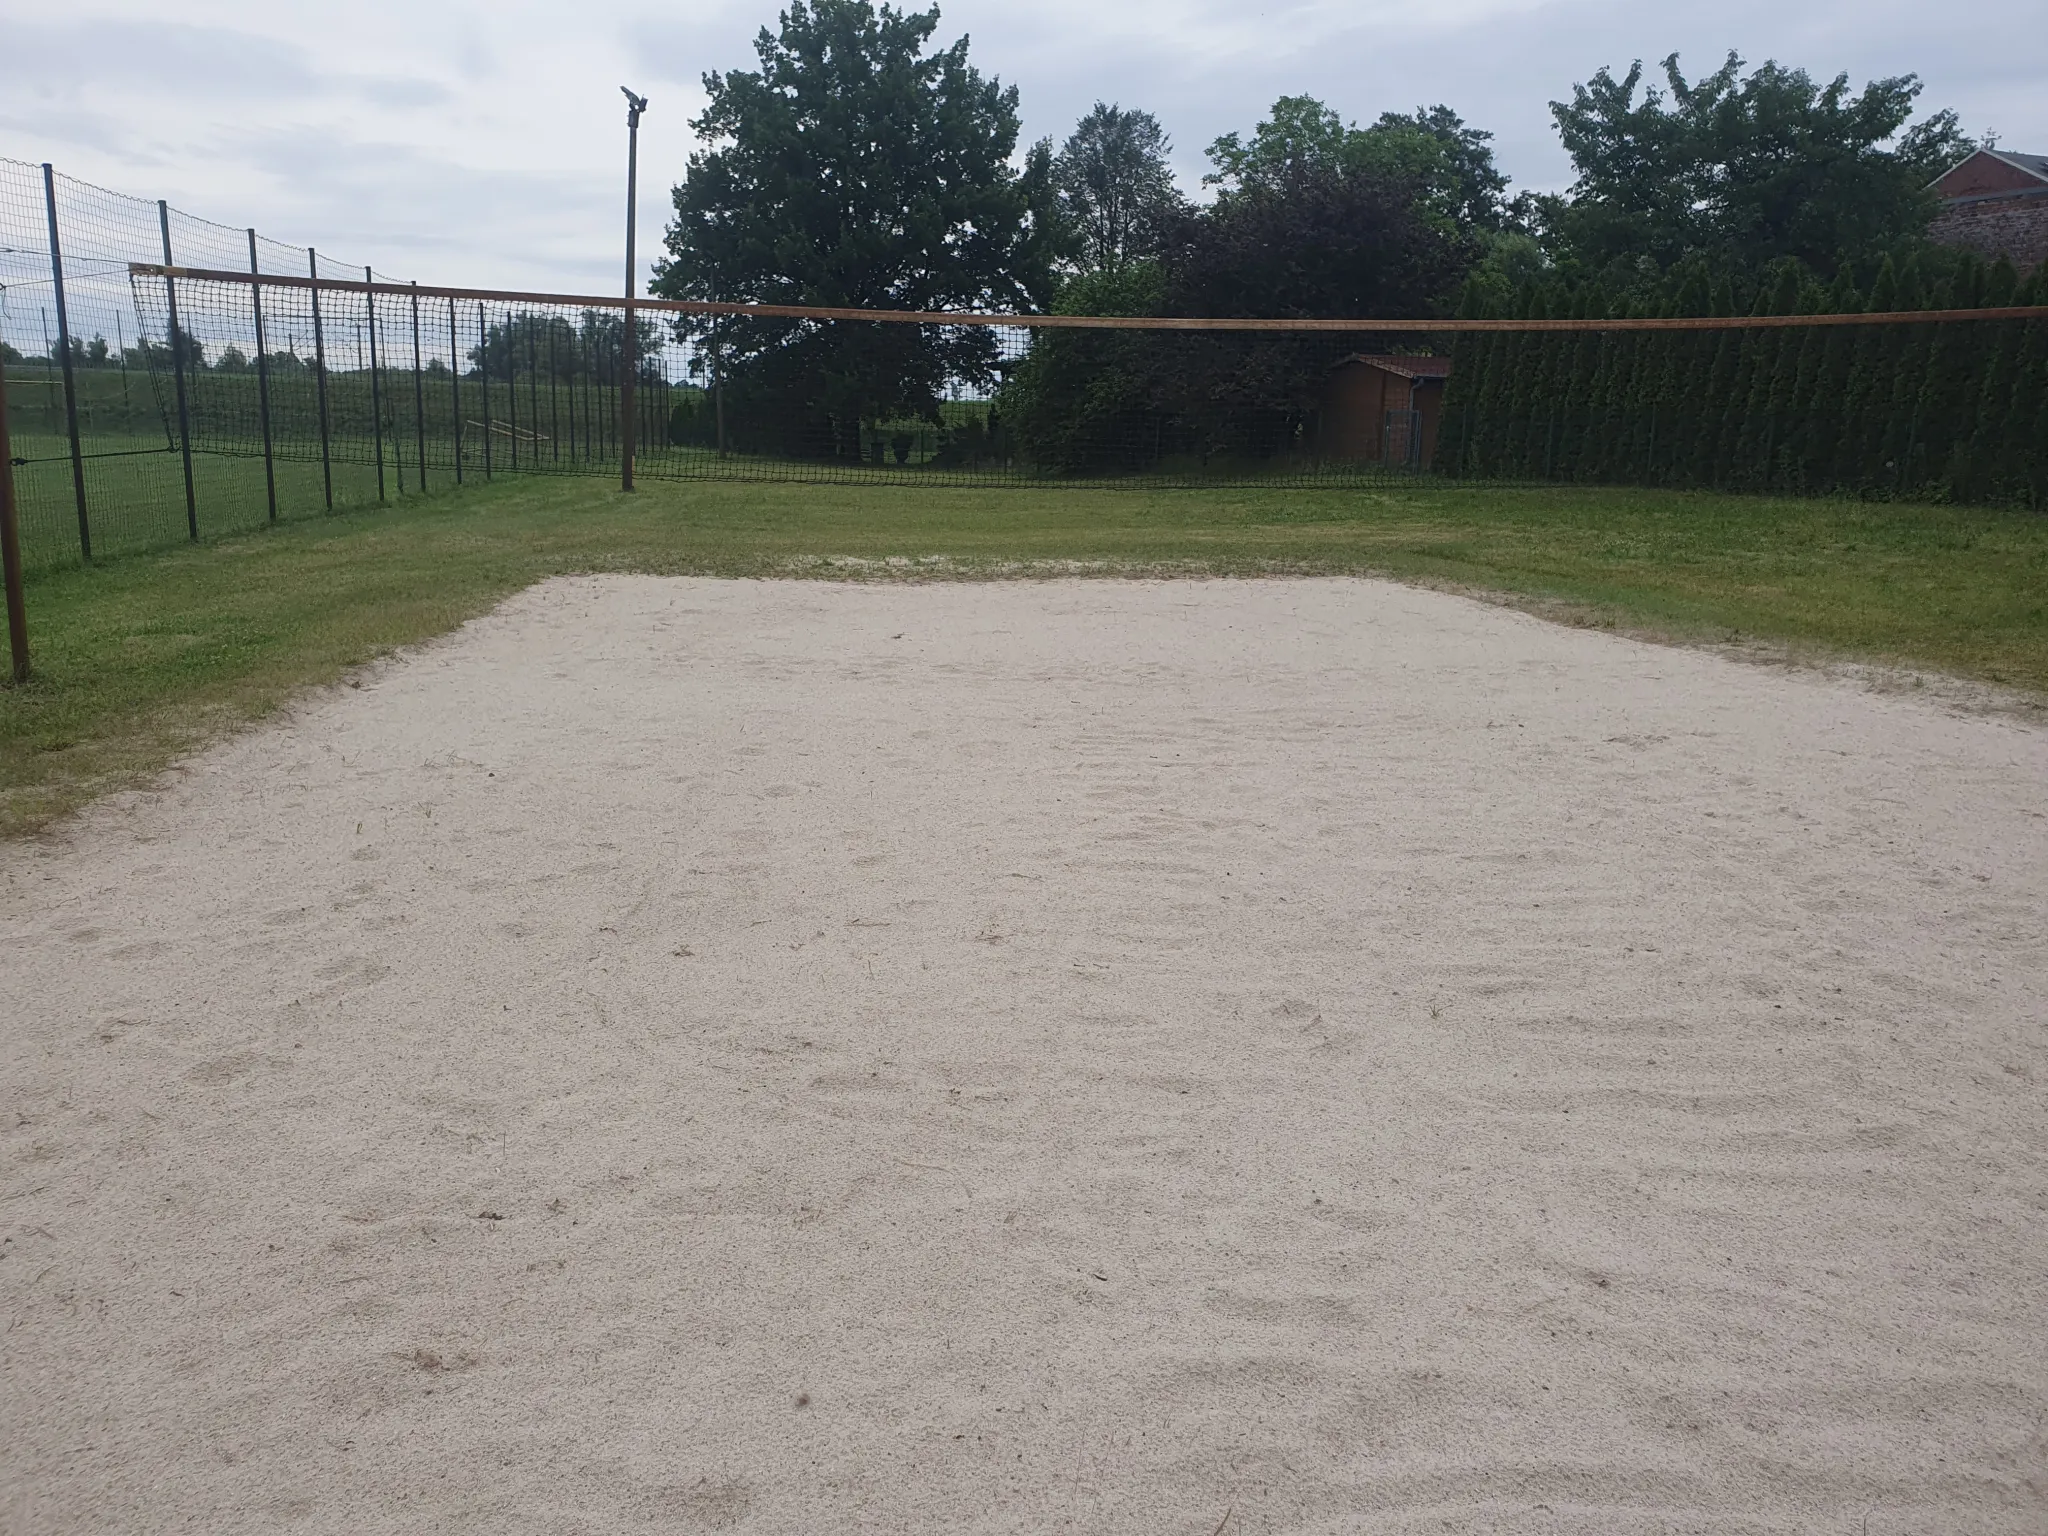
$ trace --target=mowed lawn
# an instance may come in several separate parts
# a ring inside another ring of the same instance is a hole
[[[1756,641],[1777,652],[1905,665],[2005,685],[2048,704],[2048,517],[2021,512],[1591,488],[1213,489],[954,489],[655,482],[628,496],[591,479],[501,482],[247,533],[189,547],[35,575],[27,589],[35,672],[29,685],[0,691],[0,834],[29,834],[105,790],[141,780],[216,734],[266,716],[294,695],[392,649],[448,631],[519,588],[553,574],[608,571],[850,579],[1072,574],[1382,574],[1506,595],[1568,622],[1607,625],[1682,642]]]

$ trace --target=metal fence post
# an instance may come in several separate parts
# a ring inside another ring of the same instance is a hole
[[[572,444],[579,426],[582,430],[581,462],[588,463],[591,457],[592,442],[589,427],[589,402],[588,349],[584,337],[580,334],[572,339],[569,381]],[[579,401],[579,380],[581,385],[581,397]]]
[[[621,489],[629,491],[634,489],[634,425],[633,332],[635,321],[632,307],[629,302],[625,310],[621,344],[619,423],[621,459]]]
[[[622,491],[634,490],[635,418],[636,321],[633,302],[636,285],[637,163],[637,128],[647,100],[622,87],[628,102],[629,141],[625,265],[625,301],[622,332],[619,413]]]
[[[374,456],[376,467],[380,504],[386,502],[386,485],[384,469],[376,305],[373,270],[365,266],[365,294],[368,329]]]
[[[47,162],[42,165],[63,388],[82,560],[91,561],[91,546],[88,512],[72,353],[55,191],[53,166]]]
[[[534,467],[538,470],[540,457],[538,446],[538,360],[533,315],[529,312],[527,325],[529,360],[529,416],[534,438],[531,460]]]
[[[722,351],[723,315],[713,321],[713,338],[712,353],[714,406],[716,422],[716,444],[718,457],[722,459],[727,456],[725,405],[723,391],[723,356]],[[1160,427],[1155,419],[1155,435]],[[1157,446],[1155,442],[1155,463],[1157,458]]]
[[[411,295],[411,326],[415,405],[416,441],[419,489],[423,495],[427,489],[424,414],[424,393],[421,366],[421,339],[418,294]],[[412,286],[417,289],[417,280],[413,280]]]
[[[479,336],[479,367],[482,395],[483,459],[487,480],[493,477],[493,449],[491,434],[493,424],[490,405],[488,332],[484,305],[479,301],[478,310]]]
[[[463,456],[463,421],[460,390],[460,351],[455,300],[449,299],[449,319],[451,395],[451,407],[453,415],[453,453],[455,478],[459,487],[464,481]]]
[[[508,426],[510,436],[511,469],[516,471],[519,463],[519,446],[517,416],[517,391],[516,368],[517,355],[515,322],[509,314],[501,329],[501,337],[507,362]]]
[[[18,684],[28,681],[29,660],[16,499],[8,421],[4,352],[0,352],[0,582],[4,582],[13,680]]]
[[[187,350],[179,319],[175,283],[167,272],[165,276],[168,326],[169,326],[189,537],[195,542],[198,538],[195,485],[192,462],[190,424],[185,377],[185,359]],[[159,199],[158,206],[163,257],[167,269],[174,264],[166,200]]]
[[[558,338],[555,317],[551,316],[549,332],[550,400],[550,426],[551,460],[558,462],[560,458],[560,419],[558,398],[559,376],[559,365],[557,353]]]
[[[570,338],[569,367],[565,380],[568,396],[568,453],[572,464],[576,462],[577,450],[577,394],[576,390],[577,344],[576,337],[572,334]]]
[[[278,517],[265,330],[261,302],[261,283],[251,283],[251,293],[255,324],[259,410],[265,469],[268,518],[273,523]],[[252,227],[247,231],[252,275],[260,274],[256,231]]]
[[[324,352],[324,334],[319,301],[317,251],[309,247],[309,271],[315,285],[309,290],[314,331],[316,391],[321,448],[324,502],[326,510],[333,511],[333,501],[327,379]]]

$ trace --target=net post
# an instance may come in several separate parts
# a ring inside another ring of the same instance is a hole
[[[636,365],[633,310],[630,302],[625,308],[621,347],[620,442],[621,450],[621,490],[633,491],[634,451],[634,374]]]
[[[274,460],[273,432],[270,405],[266,336],[261,301],[262,284],[252,284],[250,285],[255,325],[259,411],[265,472],[268,520],[274,523],[278,517]],[[256,275],[260,272],[256,232],[253,227],[247,230],[251,274]]]
[[[723,392],[723,364],[722,335],[724,327],[724,316],[719,316],[713,323],[713,384],[717,455],[722,461],[727,455],[725,404]]]
[[[566,382],[568,395],[568,435],[569,457],[573,466],[577,461],[577,420],[578,402],[576,388],[576,376],[578,352],[578,338],[572,332],[569,351],[570,361]]]
[[[493,446],[491,440],[493,421],[491,414],[490,397],[488,334],[484,304],[478,303],[480,387],[482,391],[483,462],[487,480],[493,478]]]
[[[516,368],[517,358],[516,325],[510,313],[501,329],[505,355],[507,359],[508,430],[511,461],[510,468],[516,472],[519,464],[519,447],[517,417],[517,391]]]
[[[538,397],[537,393],[538,373],[537,357],[532,315],[529,310],[527,321],[529,364],[529,429],[533,440],[530,445],[529,460],[531,467],[537,470],[539,466]]]
[[[621,359],[621,393],[619,402],[622,491],[634,490],[634,395],[636,366],[636,326],[633,303],[636,281],[637,128],[647,100],[622,87],[629,105],[628,116],[629,140],[626,222],[625,281]]]
[[[548,353],[550,373],[550,425],[551,461],[560,462],[560,420],[558,396],[559,376],[559,366],[557,353],[558,329],[553,322],[555,317],[551,316],[550,320]]]
[[[9,427],[4,352],[0,352],[0,577],[4,582],[13,681],[18,685],[28,680],[30,668],[16,497]]]
[[[174,279],[165,275],[168,327],[169,328],[189,538],[196,542],[199,536],[196,513],[196,493],[191,455],[190,424],[184,364],[186,351],[180,326]],[[170,232],[167,201],[159,199],[157,203],[164,263],[168,268],[174,261]]]
[[[458,487],[464,482],[463,453],[463,421],[460,390],[460,351],[456,305],[451,297],[448,309],[449,323],[451,395],[454,471]]]
[[[317,250],[308,247],[309,271],[315,285],[309,289],[316,355],[315,371],[325,510],[333,511],[329,409],[324,348],[324,331],[319,302]]]
[[[52,163],[42,164],[53,286],[58,327],[58,342],[75,500],[82,559],[90,563],[92,557],[88,511],[71,342]]]
[[[414,387],[417,472],[419,490],[424,495],[427,490],[424,409],[424,392],[421,362],[421,335],[418,294],[414,293],[410,298],[413,379]],[[413,280],[412,286],[417,289],[417,280]]]
[[[380,505],[387,501],[383,448],[376,300],[373,289],[374,277],[372,269],[365,265],[365,293],[369,340],[369,354],[374,457],[376,466]]]

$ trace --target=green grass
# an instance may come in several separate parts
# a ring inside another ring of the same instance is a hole
[[[214,735],[271,713],[295,693],[392,649],[446,631],[531,582],[556,573],[624,570],[728,575],[875,575],[875,561],[911,560],[924,575],[1032,574],[1075,562],[1106,571],[1378,573],[1501,593],[1570,618],[1693,641],[1751,637],[1798,651],[1912,665],[2003,684],[2048,700],[2048,518],[2017,512],[1598,489],[1217,490],[959,489],[728,483],[651,484],[629,497],[589,480],[510,481],[412,501],[391,509],[291,522],[191,547],[38,574],[27,593],[37,673],[26,687],[0,692],[0,833],[29,833],[106,789],[138,781]]]
[[[104,434],[86,440],[85,474],[94,557],[124,556],[163,548],[187,536],[182,461],[159,434]],[[25,566],[32,572],[77,564],[80,548],[71,465],[65,438],[17,433],[11,445],[16,456],[30,460],[15,470]],[[268,520],[268,499],[261,457],[194,453],[194,490],[202,537],[210,538],[257,529]],[[281,517],[318,517],[325,507],[320,463],[279,459],[274,466]],[[360,508],[376,506],[375,468],[336,460],[332,470],[336,508]],[[395,483],[395,473],[387,468],[387,484]]]

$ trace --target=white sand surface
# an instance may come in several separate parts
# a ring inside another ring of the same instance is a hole
[[[0,850],[0,1527],[7,1532],[1103,1532],[1558,1532],[2038,1533],[2048,1528],[2048,731],[1564,627],[1452,597],[1366,581],[878,585],[558,580],[33,845]]]

